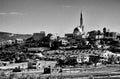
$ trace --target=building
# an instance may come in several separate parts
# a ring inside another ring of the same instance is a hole
[[[78,38],[79,36],[81,39],[84,33],[84,29],[83,20],[83,16],[81,11],[80,17],[81,15],[80,20],[80,26],[75,27],[75,29],[73,31],[73,36],[74,38]]]
[[[64,39],[66,38],[62,38],[59,40],[61,43],[61,45],[66,46],[69,44],[68,40]]]
[[[24,42],[24,40],[22,39],[16,39],[15,42],[17,44],[23,44]]]
[[[45,37],[45,33],[46,32],[42,31],[39,33],[34,33],[33,36],[33,40],[37,41],[41,40]]]
[[[48,67],[50,66],[52,68],[56,66],[57,62],[58,61],[37,61],[36,66],[37,69]]]
[[[87,54],[82,54],[77,57],[77,61],[78,63],[82,63],[89,62],[89,55]]]
[[[118,34],[117,32],[107,32],[104,34],[104,38],[109,39],[116,39]]]
[[[94,30],[87,33],[87,38],[91,39],[95,39],[98,40],[103,39],[104,36],[103,33],[102,34],[100,30]]]
[[[41,61],[37,60],[39,61],[32,61],[28,62],[28,68],[31,69],[33,68],[38,69],[42,69],[47,67],[51,67],[52,68],[56,66],[57,62],[58,61]]]
[[[73,38],[73,33],[69,33],[65,34],[65,37],[71,39]]]
[[[83,16],[81,11],[80,18],[80,25],[74,28],[73,33],[69,33],[65,34],[65,37],[71,39],[76,38],[80,38],[78,37],[82,38],[84,34],[84,29],[83,20]]]

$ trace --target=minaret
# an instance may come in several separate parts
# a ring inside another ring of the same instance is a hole
[[[81,11],[80,16],[80,25],[75,28],[73,32],[73,36],[76,38],[77,37],[83,38],[82,37],[84,34],[84,29],[83,20],[83,16]]]
[[[84,28],[83,21],[83,16],[81,11],[80,18],[80,26],[79,26],[82,30],[82,32],[84,32]]]
[[[80,26],[83,25],[83,18],[82,13],[81,11],[80,18]]]

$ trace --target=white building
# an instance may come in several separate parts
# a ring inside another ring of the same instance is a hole
[[[108,58],[113,55],[116,56],[116,54],[111,52],[107,50],[105,51],[101,54],[102,57],[107,58]]]
[[[37,61],[36,66],[37,69],[42,69],[46,67],[50,67],[49,66],[52,68],[56,66],[55,65],[58,63],[55,61]]]
[[[87,55],[84,54],[82,54],[77,57],[77,62],[80,63],[89,62],[89,55],[85,54]]]
[[[63,39],[58,40],[62,42],[60,43],[65,46],[70,43],[67,41],[69,40]]]
[[[25,42],[24,41],[23,39],[17,39],[15,40],[17,44],[21,44]]]

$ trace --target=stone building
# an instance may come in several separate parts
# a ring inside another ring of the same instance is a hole
[[[42,31],[39,33],[34,33],[33,36],[33,40],[37,41],[41,40],[45,37],[45,33],[46,32]]]

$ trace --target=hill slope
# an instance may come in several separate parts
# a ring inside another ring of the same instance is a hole
[[[26,39],[32,36],[31,34],[17,34],[5,32],[0,32],[0,43],[2,41],[9,40],[13,40],[17,38]]]

